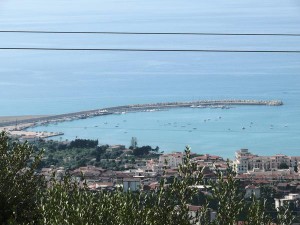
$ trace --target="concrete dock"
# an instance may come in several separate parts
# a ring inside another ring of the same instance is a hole
[[[283,105],[283,102],[279,100],[198,100],[200,101],[178,102],[170,102],[147,104],[139,104],[119,106],[92,110],[69,113],[56,115],[44,116],[39,116],[27,118],[19,118],[16,125],[16,121],[12,119],[8,121],[0,121],[0,127],[2,131],[4,129],[9,130],[22,130],[30,127],[52,123],[74,120],[83,119],[97,116],[101,116],[113,114],[122,114],[132,112],[154,111],[161,110],[183,107],[204,108],[228,108],[234,106],[249,105],[272,106],[279,106]],[[15,127],[19,125],[19,129]]]

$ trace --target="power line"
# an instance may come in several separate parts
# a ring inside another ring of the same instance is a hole
[[[237,50],[215,49],[144,49],[122,48],[58,48],[38,47],[1,47],[0,50],[18,50],[45,51],[106,51],[127,52],[196,52],[217,53],[282,53],[291,54],[289,53],[299,54],[300,50]]]
[[[292,33],[231,33],[209,32],[125,32],[119,31],[121,32],[107,31],[45,31],[39,30],[41,31],[35,30],[0,30],[0,33],[23,33],[44,34],[99,34],[120,35],[183,35],[204,36],[297,36],[295,37],[300,36],[300,34]]]

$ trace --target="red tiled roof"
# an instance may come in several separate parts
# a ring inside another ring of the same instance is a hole
[[[188,205],[189,211],[197,211],[203,206],[190,205]]]
[[[285,187],[289,184],[287,183],[280,183],[276,186],[281,187]]]
[[[150,184],[149,185],[152,190],[154,190],[160,186],[159,182],[154,182]]]
[[[133,176],[133,175],[125,173],[117,173],[116,176],[118,178],[132,178]]]
[[[257,189],[258,187],[254,185],[249,185],[244,188],[246,189]]]

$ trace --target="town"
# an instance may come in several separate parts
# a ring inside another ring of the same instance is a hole
[[[87,140],[77,140],[67,143],[61,143],[50,141],[63,150],[60,151],[68,151],[66,145],[81,147],[91,144],[89,147],[101,148],[102,154],[102,158],[92,153],[95,157],[90,159],[80,166],[76,166],[70,169],[62,166],[49,165],[40,169],[40,174],[49,180],[54,176],[56,180],[62,180],[66,173],[68,171],[75,180],[83,180],[91,191],[98,191],[102,190],[113,191],[121,187],[124,192],[133,191],[145,192],[157,190],[160,184],[161,179],[171,180],[179,176],[178,168],[183,162],[185,155],[183,152],[179,152],[163,153],[159,152],[159,148],[153,149],[149,146],[138,147],[136,138],[132,138],[130,148],[123,145],[97,146],[97,141]],[[216,155],[191,153],[191,161],[196,164],[198,169],[203,171],[203,176],[204,184],[197,186],[200,195],[207,196],[212,195],[210,188],[210,183],[217,179],[217,170],[226,176],[227,171],[229,166],[233,168],[236,174],[234,178],[240,181],[240,187],[246,200],[254,196],[258,199],[262,196],[271,198],[276,209],[278,209],[286,203],[292,203],[294,212],[300,210],[300,156],[289,156],[278,154],[271,156],[261,156],[253,154],[247,149],[240,149],[235,152],[235,159],[230,161]],[[201,201],[189,206],[190,212],[197,211],[202,203]],[[216,213],[212,210],[209,214],[213,222]],[[70,160],[71,156],[67,156],[62,161]]]

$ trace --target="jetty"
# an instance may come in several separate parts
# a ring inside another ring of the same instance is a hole
[[[121,114],[133,112],[147,112],[163,110],[168,110],[168,109],[188,107],[195,108],[221,108],[225,109],[229,108],[233,106],[250,105],[263,106],[279,106],[283,105],[283,102],[279,100],[236,100],[205,100],[182,102],[167,102],[161,103],[143,104],[139,104],[127,105],[97,109],[85,111],[76,112],[63,114],[39,117],[35,117],[23,119],[18,120],[19,130],[25,129],[29,127],[44,125],[51,123],[55,123],[74,120],[90,118],[91,117],[108,115],[115,114]],[[0,127],[11,127],[15,126],[16,121],[10,121],[0,122]]]

